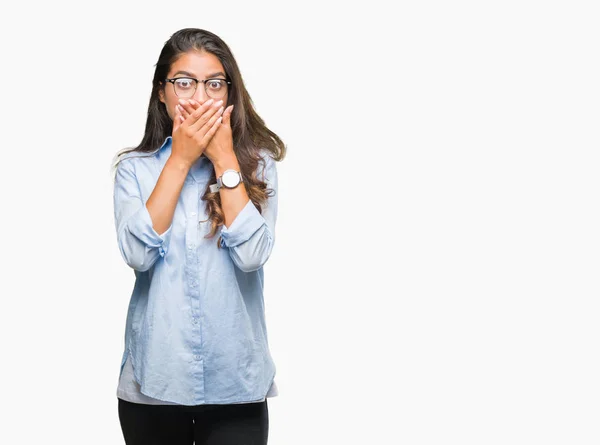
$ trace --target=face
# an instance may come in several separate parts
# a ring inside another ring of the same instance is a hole
[[[200,80],[204,80],[210,78],[226,79],[225,71],[220,61],[215,55],[205,52],[191,51],[181,55],[171,66],[167,78],[190,77]],[[159,100],[165,104],[169,117],[173,120],[175,113],[175,107],[179,102],[179,97],[175,94],[174,85],[168,82],[164,82],[165,88],[159,89]],[[210,99],[202,83],[198,83],[196,90],[193,96],[184,100],[192,99],[201,104]],[[228,93],[222,99],[225,107],[228,102]]]

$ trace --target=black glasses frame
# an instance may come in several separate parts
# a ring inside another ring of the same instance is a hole
[[[193,91],[192,96],[196,91],[199,82],[204,84],[205,91],[208,96],[211,97],[206,88],[206,82],[217,80],[226,82],[227,86],[232,84],[232,82],[226,79],[220,78],[211,78],[203,80],[185,76],[181,76],[183,77],[169,78],[165,79],[165,81],[171,83],[173,86],[175,94],[179,97],[177,94],[174,84],[176,80],[184,79],[195,81],[194,93]]]

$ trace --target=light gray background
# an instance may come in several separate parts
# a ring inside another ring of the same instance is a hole
[[[599,16],[591,1],[415,2],[348,2],[60,2],[14,2],[0,13],[2,56],[2,199],[1,372],[3,412],[0,443],[122,444],[115,393],[123,342],[126,311],[134,276],[120,257],[114,232],[110,162],[118,149],[137,144],[142,137],[153,69],[161,47],[173,32],[184,27],[206,28],[222,37],[231,47],[258,112],[289,147],[289,157],[279,166],[280,200],[276,247],[266,267],[267,324],[280,396],[270,400],[270,445],[316,444],[597,444],[599,440],[598,206]]]

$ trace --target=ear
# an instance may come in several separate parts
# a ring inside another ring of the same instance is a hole
[[[159,82],[160,88],[158,92],[158,97],[160,101],[160,102],[165,103],[164,92],[164,86],[162,82]]]

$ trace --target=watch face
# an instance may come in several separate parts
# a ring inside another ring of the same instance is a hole
[[[238,185],[240,181],[238,180],[240,179],[238,173],[234,171],[227,171],[223,173],[222,178],[222,182],[224,186],[230,188],[234,187]]]

